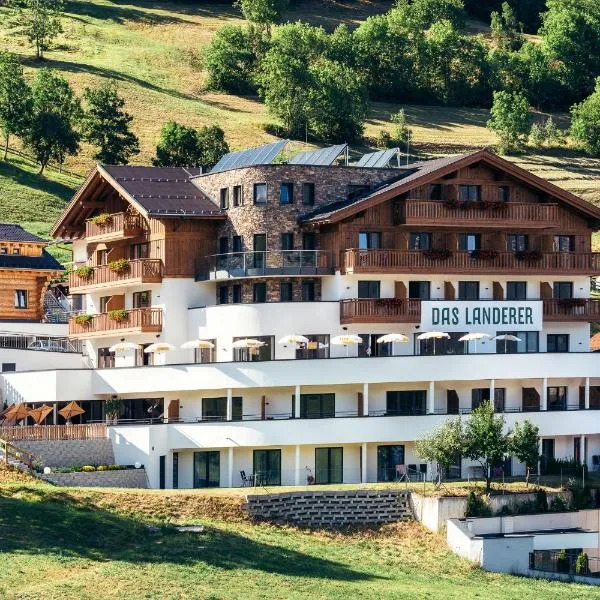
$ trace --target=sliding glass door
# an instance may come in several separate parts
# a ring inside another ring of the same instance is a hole
[[[315,448],[315,484],[338,484],[343,483],[343,449],[340,447],[333,447],[329,448]]]
[[[404,464],[404,445],[388,445],[384,446],[378,446],[377,451],[377,482],[387,482],[394,481],[400,476],[398,467]]]
[[[281,450],[277,449],[275,450],[254,450],[253,457],[253,469],[257,485],[269,486],[276,485],[281,485]]]
[[[200,451],[194,452],[193,475],[193,488],[220,487],[220,451]]]

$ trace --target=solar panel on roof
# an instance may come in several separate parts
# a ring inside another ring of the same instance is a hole
[[[330,166],[347,148],[347,144],[341,144],[325,148],[302,152],[293,157],[288,164],[321,166]]]
[[[363,155],[359,161],[357,162],[355,166],[362,167],[386,167],[394,156],[399,154],[399,148],[390,148],[392,149],[383,150]]]
[[[263,164],[271,164],[274,159],[278,156],[288,142],[288,140],[281,140],[274,143],[235,152],[228,153],[211,169],[211,173],[219,172],[231,169]]]

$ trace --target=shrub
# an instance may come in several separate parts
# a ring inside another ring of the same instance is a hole
[[[112,221],[112,215],[108,213],[102,213],[93,217],[89,220],[96,225],[101,227],[106,226]]]
[[[119,274],[121,274],[129,270],[130,265],[129,260],[125,259],[126,258],[121,258],[108,263],[108,269],[112,272]]]
[[[95,472],[97,468],[91,465],[85,465],[81,467],[81,471],[84,472]]]
[[[105,465],[99,465],[96,469],[96,471],[104,471],[108,470],[108,467]]]
[[[563,548],[558,554],[556,564],[558,572],[564,573],[568,573],[570,569],[569,560],[565,550]]]
[[[476,494],[474,491],[470,491],[467,501],[467,506],[465,514],[465,517],[488,517],[492,515],[492,511],[490,506],[484,496]]]
[[[562,495],[557,495],[551,500],[550,505],[550,512],[564,512],[568,510],[568,506],[567,501]]]
[[[588,556],[585,552],[580,552],[576,560],[575,566],[575,570],[576,574],[581,575],[585,575],[589,573],[589,563]]]
[[[93,315],[83,313],[76,315],[75,319],[75,323],[82,326],[87,325],[92,321]]]
[[[572,494],[571,503],[571,509],[575,510],[579,510],[591,508],[595,505],[594,504],[590,490],[587,486],[582,488],[578,486],[574,486],[570,488]]]
[[[93,267],[87,266],[88,265],[84,265],[77,267],[74,271],[74,272],[79,278],[84,279],[88,279],[92,277],[94,271]]]
[[[123,309],[115,309],[117,310],[112,310],[108,312],[108,318],[116,322],[121,322],[126,321],[128,317],[128,313],[127,310]]]
[[[537,506],[537,512],[548,512],[548,503],[547,494],[545,490],[538,490],[536,493],[536,497],[535,501]]]
[[[583,465],[579,462],[572,459],[552,459],[547,461],[544,467],[544,474],[549,475],[575,476],[577,477],[581,476],[583,471],[587,474],[587,466]]]
[[[110,398],[105,401],[105,413],[108,418],[118,418],[122,405],[122,403],[116,398]]]

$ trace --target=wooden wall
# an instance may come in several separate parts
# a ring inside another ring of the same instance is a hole
[[[47,279],[45,274],[39,272],[23,270],[0,269],[0,320],[33,320],[40,321],[43,315],[43,305],[42,300]],[[23,309],[15,308],[15,289],[27,290],[28,294],[28,309]]]
[[[7,241],[0,241],[0,249],[6,249],[6,255],[12,256],[15,248],[18,248],[20,256],[31,256],[29,257],[41,256],[44,248],[47,244],[15,242]]]

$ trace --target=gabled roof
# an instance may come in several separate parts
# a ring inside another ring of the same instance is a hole
[[[0,268],[36,270],[61,271],[65,268],[52,256],[44,249],[41,256],[28,256],[0,255]]]
[[[4,223],[0,223],[0,241],[21,242],[42,243],[47,244],[47,241],[40,237],[24,230],[22,226],[17,224]]]
[[[486,149],[482,149],[471,153],[446,157],[432,160],[417,162],[398,170],[403,173],[393,182],[383,185],[363,196],[322,207],[304,217],[302,222],[319,223],[331,223],[336,222],[409,191],[419,185],[426,184],[460,169],[482,161],[494,168],[501,170],[514,178],[562,201],[594,219],[600,219],[600,208],[518,166]]]

